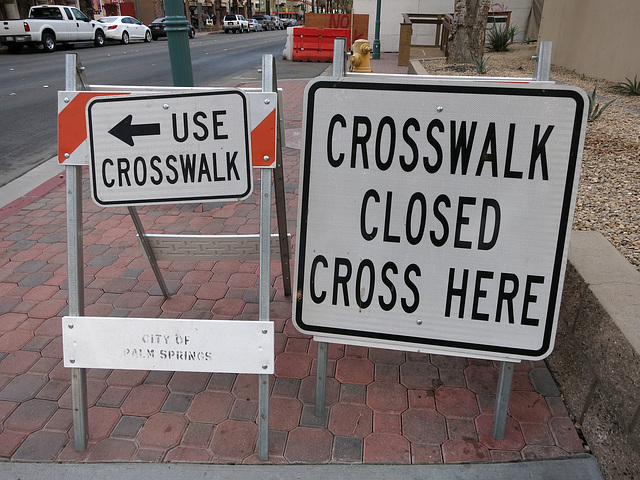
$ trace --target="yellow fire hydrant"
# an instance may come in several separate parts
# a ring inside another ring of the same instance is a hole
[[[370,53],[372,49],[368,41],[364,39],[357,39],[352,47],[352,54],[350,58],[350,63],[352,67],[352,72],[361,73],[371,73],[373,72],[370,61],[371,60]]]

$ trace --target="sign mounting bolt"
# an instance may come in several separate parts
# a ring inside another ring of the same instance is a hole
[[[268,155],[265,155],[263,158],[264,161],[267,162],[271,159],[270,158]]]
[[[70,154],[69,153],[65,153],[64,156],[65,158],[69,158],[70,156]]]
[[[423,322],[421,322],[423,321],[419,319],[416,321],[417,325],[422,325]]]
[[[267,364],[263,364],[262,367],[263,370],[267,370],[268,369],[268,365]]]
[[[75,363],[75,359],[74,358],[70,358],[69,361],[72,365],[73,364]]]
[[[442,106],[439,106],[436,108],[437,112],[441,113],[444,109]]]
[[[69,325],[68,323],[68,328],[71,329],[73,329],[74,328],[74,324],[70,323]]]
[[[262,333],[265,334],[269,333],[268,332],[268,331],[265,327],[263,330],[262,328]]]
[[[271,104],[270,103],[270,98],[269,100],[268,98],[264,100],[264,103],[267,105]]]
[[[70,101],[71,100],[67,97],[66,97],[63,99],[65,103],[69,103]]]
[[[167,110],[169,107],[169,105],[167,104],[163,104],[163,109]]]

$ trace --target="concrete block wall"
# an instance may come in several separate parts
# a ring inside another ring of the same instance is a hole
[[[572,235],[555,347],[547,363],[563,395],[572,418],[579,426],[598,461],[606,478],[640,478],[640,272],[632,265],[599,233],[574,231]]]

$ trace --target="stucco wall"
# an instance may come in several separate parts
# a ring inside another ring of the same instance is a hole
[[[381,5],[380,26],[380,43],[382,52],[398,52],[400,28],[403,13],[454,13],[454,0],[382,0]],[[511,24],[517,26],[516,43],[524,40],[527,22],[531,8],[532,0],[504,0],[498,3],[504,4],[507,9],[512,11]],[[353,0],[354,13],[369,14],[369,41],[372,45],[375,37],[376,0]],[[435,27],[425,26],[414,26],[414,34],[412,38],[412,44],[418,45],[425,44],[432,44],[435,31]]]
[[[626,76],[633,79],[634,75],[640,75],[640,55],[638,51],[640,43],[640,2],[636,0],[609,0],[605,3],[600,0],[545,0],[539,35],[539,40],[553,41],[552,63],[592,77],[605,79],[617,82],[624,81]]]

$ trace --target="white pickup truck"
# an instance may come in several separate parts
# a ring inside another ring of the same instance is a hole
[[[10,52],[15,53],[19,52],[24,45],[35,46],[41,46],[45,52],[53,52],[58,44],[70,46],[78,42],[92,42],[97,46],[103,46],[105,42],[105,35],[102,24],[91,19],[75,7],[52,5],[31,6],[28,19],[0,20],[0,44],[7,46]]]

